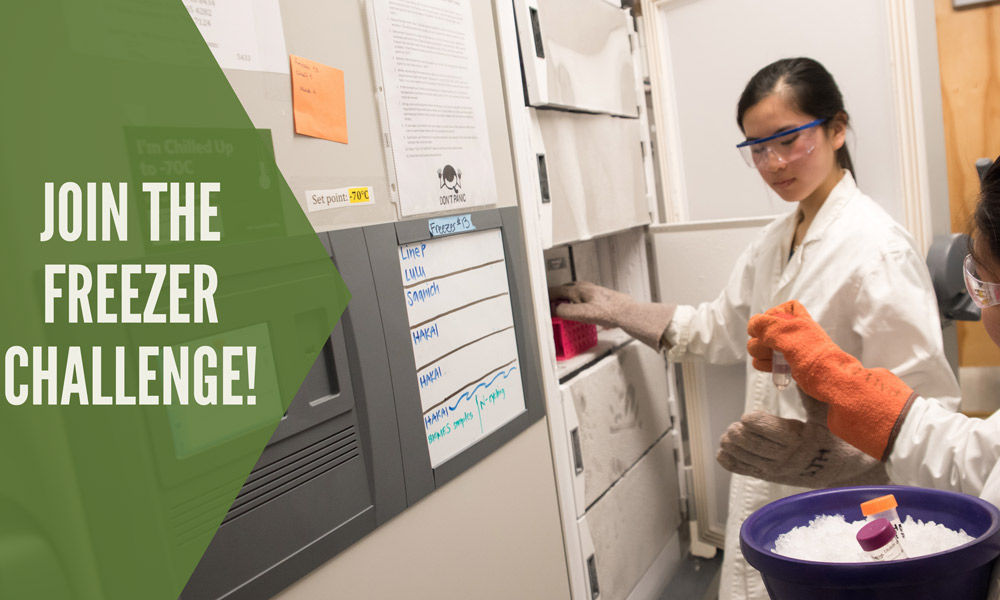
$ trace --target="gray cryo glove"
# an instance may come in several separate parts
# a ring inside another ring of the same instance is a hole
[[[820,488],[859,485],[882,485],[890,482],[884,464],[837,437],[826,426],[828,406],[806,395],[800,389],[799,393],[806,411],[806,421],[786,419],[760,411],[745,414],[739,421],[731,424],[720,440],[720,448],[716,455],[717,461],[728,471],[776,483],[807,488]]]
[[[675,313],[676,305],[653,303],[639,303],[628,295],[588,282],[580,281],[548,289],[550,301],[565,300],[570,302],[555,305],[555,315],[564,319],[599,325],[605,327],[619,327],[628,334],[656,350],[661,348],[662,338]]]

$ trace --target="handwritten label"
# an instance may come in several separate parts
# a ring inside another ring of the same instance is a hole
[[[429,232],[432,237],[436,237],[477,230],[473,224],[470,214],[465,214],[446,217],[429,219],[428,224]]]
[[[371,187],[353,187],[322,190],[309,190],[305,192],[307,207],[310,213],[329,209],[374,204],[374,197]]]
[[[447,402],[424,414],[425,433],[433,464],[439,464],[509,422],[524,411],[523,396],[518,367],[512,366],[488,376],[484,381],[478,382],[473,389],[462,394],[453,402]],[[518,401],[507,402],[508,396]]]

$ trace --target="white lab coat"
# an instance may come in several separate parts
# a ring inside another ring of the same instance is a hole
[[[978,496],[1000,507],[1000,410],[985,419],[978,419],[945,410],[935,402],[920,397],[914,401],[904,420],[886,464],[890,476],[896,483],[961,492]],[[995,600],[1000,597],[1000,562],[993,573],[989,598]]]
[[[886,464],[887,470],[895,483],[962,492],[978,496],[1000,507],[1000,410],[986,419],[977,419],[942,409],[937,403],[918,396],[914,401],[901,426]]]
[[[805,413],[793,385],[779,394],[767,374],[753,369],[746,351],[748,318],[785,301],[797,299],[841,348],[858,358],[867,367],[889,368],[915,390],[952,410],[958,407],[959,387],[944,355],[936,298],[924,260],[910,235],[871,199],[862,193],[846,170],[815,217],[800,247],[788,258],[797,218],[794,212],[767,225],[740,257],[720,297],[696,307],[679,305],[666,336],[672,345],[667,356],[675,361],[698,356],[714,364],[746,362],[745,411],[761,410],[787,418],[805,419]],[[739,529],[746,517],[766,503],[804,490],[734,474],[731,478],[720,600],[766,600],[768,596],[758,573],[745,562],[739,548]]]

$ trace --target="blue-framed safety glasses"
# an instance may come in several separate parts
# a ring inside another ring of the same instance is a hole
[[[820,118],[795,128],[777,133],[764,138],[744,141],[737,146],[747,165],[753,168],[762,169],[769,165],[772,155],[779,164],[789,163],[811,153],[815,147],[816,143],[817,126],[826,122],[828,118]]]

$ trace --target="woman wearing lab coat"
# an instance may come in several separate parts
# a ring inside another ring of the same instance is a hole
[[[650,346],[667,349],[670,360],[699,357],[717,365],[747,361],[746,411],[762,410],[789,419],[804,419],[803,405],[792,388],[778,392],[768,374],[755,371],[747,359],[746,326],[751,315],[789,299],[797,298],[842,348],[869,364],[888,368],[914,388],[937,399],[947,408],[957,408],[958,385],[944,356],[936,301],[923,258],[908,233],[857,187],[844,141],[848,119],[839,90],[830,74],[815,60],[801,58],[779,60],[752,77],[738,103],[737,120],[748,141],[739,145],[745,160],[784,201],[797,203],[797,210],[767,226],[741,255],[718,299],[696,306],[636,303],[628,296],[583,281],[551,290],[550,296],[572,301],[555,307],[559,317],[621,328]],[[739,474],[731,478],[720,600],[761,600],[769,598],[758,573],[743,560],[739,547],[739,528],[747,516],[768,502],[813,487],[886,482],[882,466],[831,436],[813,442],[837,448],[838,468],[808,475],[797,472],[772,473],[769,481]]]

